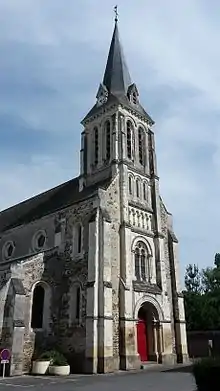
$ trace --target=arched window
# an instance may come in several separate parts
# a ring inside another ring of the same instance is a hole
[[[31,327],[34,329],[42,329],[43,327],[43,318],[44,308],[45,292],[44,288],[42,285],[38,284],[35,288],[33,294],[32,310],[31,323]]]
[[[79,283],[74,283],[71,288],[70,291],[69,311],[70,317],[70,323],[78,323],[80,319],[81,315],[81,288]]]
[[[99,146],[99,142],[98,129],[96,126],[94,129],[94,164],[97,165],[98,163],[98,158]]]
[[[131,176],[130,175],[128,180],[129,184],[129,194],[132,195],[132,192],[133,188],[132,190],[133,186],[133,180]]]
[[[109,161],[111,156],[111,127],[109,119],[107,122],[106,120],[105,127],[106,144],[106,160]]]
[[[140,196],[140,183],[139,179],[136,179],[136,195],[138,199]]]
[[[50,308],[51,292],[50,288],[47,283],[42,282],[40,282],[35,285],[33,292],[31,314],[30,325],[32,329],[47,329],[49,325],[50,315]]]
[[[74,244],[75,252],[76,254],[80,254],[82,251],[82,241],[83,243],[82,236],[82,227],[81,223],[78,223],[75,227]]]
[[[143,184],[143,196],[144,200],[147,200],[147,186],[145,182]]]
[[[151,280],[151,266],[150,262],[151,258],[148,252],[146,245],[142,242],[138,242],[135,248],[135,276],[137,280],[141,280],[143,281],[150,282]]]
[[[127,124],[127,155],[128,159],[132,160],[132,125],[131,121],[128,121]]]
[[[138,132],[138,139],[139,155],[139,163],[142,165],[144,165],[144,155],[145,141],[145,137],[143,128],[139,127]]]

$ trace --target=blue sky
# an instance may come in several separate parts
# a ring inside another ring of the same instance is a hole
[[[218,229],[220,218],[219,203],[220,193],[220,56],[218,48],[220,36],[219,18],[220,6],[217,1],[187,0],[180,2],[169,0],[126,2],[119,0],[120,34],[132,78],[138,87],[143,105],[156,122],[155,130],[159,173],[161,180],[161,194],[169,210],[173,213],[175,229],[180,241],[180,256],[183,273],[186,263],[195,262],[201,267],[212,264],[215,252],[220,252],[219,234]],[[78,175],[81,126],[79,122],[93,105],[99,83],[102,79],[113,28],[113,0],[66,0],[62,2],[58,0],[0,0],[0,190],[0,208],[2,209]]]

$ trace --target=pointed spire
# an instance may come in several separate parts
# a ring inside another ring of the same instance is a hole
[[[108,91],[114,95],[127,95],[128,86],[132,84],[130,76],[125,59],[119,37],[118,26],[118,16],[117,5],[114,9],[115,13],[115,25],[112,39],[109,52],[107,63],[103,80],[103,84],[107,87]]]

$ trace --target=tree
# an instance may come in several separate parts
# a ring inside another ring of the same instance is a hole
[[[201,275],[198,266],[194,264],[189,264],[186,269],[185,278],[185,285],[186,289],[184,293],[185,312],[186,316],[187,330],[195,330],[199,329],[202,322],[201,317],[202,304],[201,293],[202,286],[201,283]]]
[[[198,293],[201,291],[201,274],[200,274],[198,266],[196,265],[189,264],[186,269],[185,280],[185,285],[187,292],[191,292]]]
[[[184,292],[184,298],[187,328],[189,330],[212,330],[220,329],[220,253],[216,253],[214,260],[214,267],[208,267],[200,272],[198,266],[190,264],[186,267],[185,282],[186,289]]]

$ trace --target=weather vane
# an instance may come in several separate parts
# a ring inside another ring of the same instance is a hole
[[[115,16],[115,22],[118,22],[118,8],[117,4],[114,8]]]

